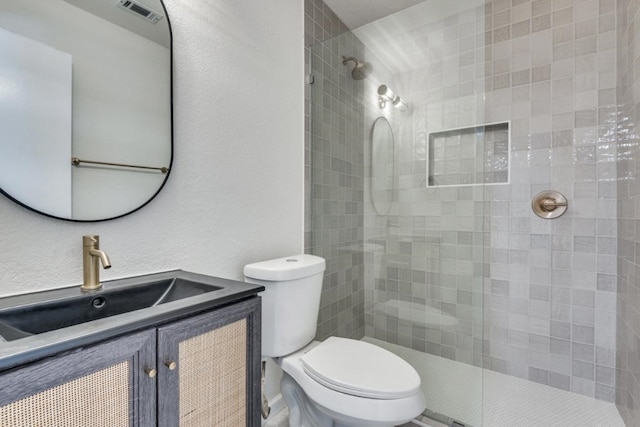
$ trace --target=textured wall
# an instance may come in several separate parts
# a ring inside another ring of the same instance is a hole
[[[358,338],[364,335],[364,273],[361,243],[363,236],[363,190],[364,162],[363,145],[364,131],[363,126],[364,108],[362,102],[363,82],[353,80],[349,74],[354,64],[342,65],[342,56],[363,58],[363,47],[359,41],[321,0],[305,1],[305,37],[307,63],[315,80],[312,85],[307,85],[305,152],[306,164],[306,202],[305,251],[327,259],[318,325],[317,338],[323,339],[331,335]]]
[[[638,225],[640,187],[637,180],[639,175],[639,144],[637,122],[639,112],[637,106],[640,100],[637,62],[640,58],[638,37],[640,1],[635,0],[619,0],[617,4],[618,53],[617,57],[618,97],[619,112],[618,129],[618,168],[617,172],[618,222],[617,333],[616,376],[616,404],[626,424],[630,426],[640,425],[640,379],[637,375],[640,370],[640,289],[638,271],[640,264],[640,237]]]
[[[5,295],[81,283],[82,278],[81,235],[101,234],[101,245],[110,255],[113,268],[103,273],[103,278],[113,278],[177,268],[238,279],[242,279],[242,267],[245,263],[301,252],[303,248],[303,111],[303,43],[302,4],[293,0],[273,2],[249,0],[189,2],[165,0],[173,27],[174,45],[175,158],[173,171],[164,190],[144,209],[124,218],[104,223],[78,224],[53,220],[33,213],[0,197],[0,294]]]

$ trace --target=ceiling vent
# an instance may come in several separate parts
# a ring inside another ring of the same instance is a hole
[[[119,0],[116,5],[121,8],[126,10],[133,14],[154,24],[160,21],[164,16],[156,12],[144,5],[138,2],[131,0]]]

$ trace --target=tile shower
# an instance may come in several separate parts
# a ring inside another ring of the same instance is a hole
[[[364,173],[365,167],[363,137],[364,122],[363,87],[347,77],[342,63],[341,52],[363,56],[364,46],[323,2],[306,0],[305,5],[305,41],[306,71],[310,74],[310,61],[314,61],[314,84],[305,86],[305,121],[305,252],[326,258],[327,266],[323,287],[317,335],[323,339],[331,335],[360,338],[364,335],[364,259],[360,244],[363,238],[364,186]],[[311,108],[311,99],[320,104]],[[310,45],[322,47],[311,50]]]
[[[640,339],[639,306],[636,279],[638,246],[636,208],[640,187],[635,183],[637,143],[635,128],[639,92],[635,77],[638,0],[466,0],[454,10],[424,15],[424,22],[387,17],[351,32],[321,0],[305,1],[305,20],[308,72],[315,80],[306,90],[306,250],[329,260],[319,319],[319,338],[334,335],[375,339],[616,404],[627,426],[640,424],[638,371]],[[390,120],[395,139],[393,201],[387,213],[375,212],[371,199],[369,128],[379,115]],[[548,189],[560,191],[570,202],[566,215],[553,220],[540,219],[531,213],[531,198],[539,192]],[[387,83],[412,106],[408,113],[378,108],[376,88]],[[354,82],[340,60],[343,55],[359,57],[374,64],[371,78]],[[504,128],[469,131],[483,124],[507,124]],[[432,315],[457,319],[455,324],[432,322]],[[470,157],[470,140],[476,147]]]

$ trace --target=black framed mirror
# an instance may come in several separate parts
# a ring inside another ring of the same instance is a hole
[[[3,0],[0,8],[0,192],[26,208],[51,217],[78,222],[114,219],[136,211],[151,201],[163,187],[170,173],[173,155],[172,104],[172,42],[169,18],[161,0]]]

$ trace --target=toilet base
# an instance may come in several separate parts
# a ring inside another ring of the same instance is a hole
[[[281,393],[287,405],[289,413],[289,427],[394,427],[394,425],[385,423],[380,423],[369,420],[364,421],[351,418],[342,414],[338,414],[312,401],[294,379],[290,375],[284,372],[281,382]]]
[[[289,413],[289,427],[333,427],[334,424],[332,419],[315,408],[315,406],[307,397],[304,392],[288,374],[284,372],[281,382],[281,393],[287,405]]]

